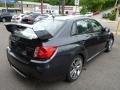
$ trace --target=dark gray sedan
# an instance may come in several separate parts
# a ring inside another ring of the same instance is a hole
[[[64,79],[71,82],[76,80],[80,76],[82,69],[82,68],[87,62],[91,60],[99,54],[104,51],[108,52],[112,50],[112,46],[114,41],[114,37],[113,35],[108,28],[103,28],[103,26],[97,21],[96,20],[84,17],[76,16],[57,16],[59,17],[45,19],[33,25],[19,24],[7,24],[6,27],[9,32],[11,32],[9,44],[9,46],[7,49],[7,54],[8,60],[12,68],[21,75],[25,77],[30,77],[37,78],[37,79],[50,81],[53,80]]]

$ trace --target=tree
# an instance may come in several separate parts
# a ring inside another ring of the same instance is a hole
[[[111,7],[114,6],[115,2],[115,0],[80,0],[80,4],[83,6],[83,10],[95,12],[98,11],[100,11]],[[87,9],[88,10],[86,10],[86,9]]]
[[[80,0],[80,5],[84,7],[82,8],[87,11],[91,11],[94,12],[103,10],[111,7],[114,6],[116,0]],[[61,0],[44,0],[44,3],[48,3],[52,5],[59,5],[59,1]],[[65,0],[65,5],[74,5],[74,0]],[[39,2],[42,0],[23,0],[26,1],[31,1],[35,2]]]
[[[45,3],[48,3],[52,5],[59,5],[59,0],[44,0]],[[74,5],[74,0],[65,0],[65,4],[68,5]],[[36,2],[40,2],[40,0],[22,0],[25,1]]]
[[[81,0],[81,2],[80,2],[82,6],[86,6],[87,7],[89,11],[95,11],[93,12],[98,11],[102,8],[102,6],[105,2],[105,0]]]

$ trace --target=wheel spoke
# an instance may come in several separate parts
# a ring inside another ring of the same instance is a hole
[[[74,69],[70,72],[71,76],[72,76],[74,72]]]
[[[71,73],[71,77],[75,78],[76,70],[74,68]]]
[[[80,71],[78,69],[77,73],[78,77],[80,75]]]
[[[74,80],[75,79],[77,75],[77,71],[75,69],[73,76]]]

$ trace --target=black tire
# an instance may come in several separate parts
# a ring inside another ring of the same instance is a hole
[[[105,52],[110,52],[112,50],[113,42],[114,44],[114,39],[112,38],[110,38],[107,44]]]
[[[83,58],[81,56],[76,56],[73,60],[69,68],[69,70],[67,74],[67,77],[66,80],[67,82],[72,82],[78,79],[82,71],[82,67],[83,67]],[[74,66],[75,67],[75,69],[73,68],[73,65],[75,65],[76,64],[77,66]],[[75,62],[76,62],[76,63]],[[78,65],[77,65],[78,64]]]

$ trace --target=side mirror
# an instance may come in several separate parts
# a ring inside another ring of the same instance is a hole
[[[106,27],[105,28],[104,27],[102,31],[105,32],[110,32],[110,29]]]

